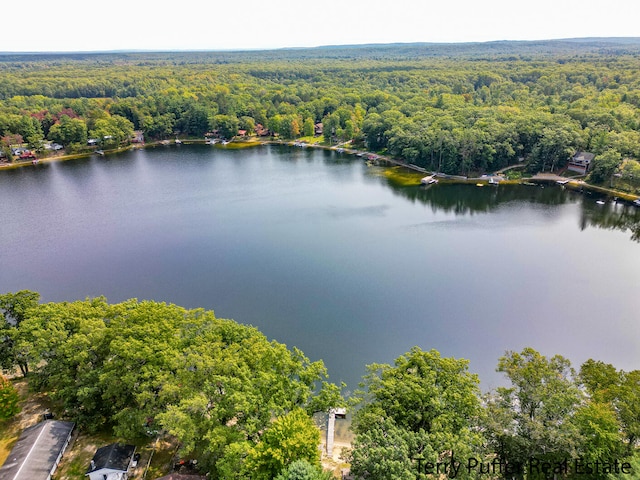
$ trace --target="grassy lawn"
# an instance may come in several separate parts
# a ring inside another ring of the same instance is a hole
[[[297,141],[302,142],[309,144],[320,144],[324,142],[324,137],[322,136],[303,136],[305,137],[300,137],[296,139]]]
[[[216,144],[217,148],[236,149],[240,149],[258,146],[262,144],[258,137],[247,137],[245,138],[241,138],[235,139],[229,143],[225,145],[220,144]]]
[[[144,438],[131,442],[126,442],[113,436],[110,432],[103,432],[95,434],[89,434],[75,432],[72,442],[68,448],[52,480],[77,480],[86,479],[85,474],[97,449],[118,441],[136,446],[136,452],[140,454],[140,459],[136,468],[129,472],[129,479],[136,480],[147,479],[151,480],[171,473],[174,462],[175,464],[178,444],[175,438],[166,436],[158,438]]]
[[[96,451],[99,447],[113,443],[115,439],[106,433],[90,435],[79,433],[76,429],[72,437],[72,441],[63,456],[63,458],[53,478],[54,479],[79,479],[86,479],[85,474]]]
[[[383,175],[392,182],[396,185],[401,186],[416,186],[421,184],[421,179],[426,175],[422,173],[409,170],[405,168],[397,166],[399,167],[394,167],[388,168],[383,171]]]
[[[88,434],[75,432],[71,442],[52,480],[77,480],[86,479],[85,475],[92,459],[97,449],[118,441],[136,445],[136,450],[141,456],[136,468],[129,472],[129,479],[154,479],[170,473],[175,460],[175,455],[178,446],[175,439],[168,437],[162,437],[158,439],[142,439],[132,442],[125,442],[121,439],[115,438],[108,431],[95,434]]]
[[[156,441],[154,441],[149,445],[147,454],[141,451],[142,455],[141,462],[144,466],[149,465],[146,479],[153,479],[170,473],[176,460],[176,453],[179,446],[175,438],[168,437],[161,437]],[[149,464],[149,456],[153,450],[153,455]]]

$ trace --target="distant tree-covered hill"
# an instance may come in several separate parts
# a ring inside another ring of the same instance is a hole
[[[347,141],[437,171],[466,174],[498,169],[525,160],[532,170],[560,169],[574,152],[584,149],[617,161],[614,172],[625,158],[640,159],[640,74],[637,67],[640,38],[585,38],[562,40],[452,44],[407,44],[340,46],[262,51],[190,52],[125,52],[0,54],[0,136],[5,151],[20,140],[41,151],[45,140],[57,141],[71,151],[85,150],[87,138],[109,139],[112,145],[128,141],[132,130],[143,130],[147,139],[163,139],[178,135],[197,137],[214,130],[229,138],[239,130],[260,131],[291,139],[314,134],[316,124],[322,123],[326,143]]]

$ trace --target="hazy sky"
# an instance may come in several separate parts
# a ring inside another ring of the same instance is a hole
[[[82,0],[8,0],[9,4],[4,6],[0,40],[0,51],[79,51],[125,49],[178,50],[207,49],[250,49],[372,43],[417,42],[454,42],[504,40],[521,40],[609,36],[640,37],[639,0],[440,0],[297,0],[244,0],[240,1],[196,0],[169,2],[142,0],[112,0],[108,1]]]

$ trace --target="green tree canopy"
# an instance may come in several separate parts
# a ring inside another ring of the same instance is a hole
[[[65,115],[63,115],[59,121],[50,127],[48,138],[65,146],[68,146],[75,143],[75,144],[86,145],[87,141],[87,127],[84,120],[77,118],[71,118]]]
[[[296,461],[304,461],[316,469],[320,469],[320,453],[318,447],[320,440],[320,433],[310,416],[303,409],[297,408],[277,419],[267,427],[256,446],[250,450],[246,466],[247,472],[251,478],[258,480],[270,480],[280,473],[285,471]]]
[[[275,480],[333,480],[335,476],[330,472],[325,472],[320,468],[311,464],[305,460],[296,460],[289,465],[286,469],[275,478]]]
[[[354,430],[356,435],[352,457],[352,471],[358,476],[375,479],[398,478],[416,478],[417,471],[416,458],[423,462],[436,462],[452,452],[461,459],[481,451],[481,437],[474,428],[481,413],[478,377],[468,372],[468,361],[441,357],[436,350],[425,352],[415,346],[411,351],[396,359],[394,366],[383,364],[370,365],[363,384],[366,389],[361,400],[361,407],[354,416]]]
[[[40,296],[37,292],[33,292],[28,290],[24,290],[14,293],[8,293],[0,295],[0,368],[6,371],[13,370],[17,365],[25,377],[29,371],[29,362],[28,358],[21,349],[17,346],[16,342],[18,335],[17,329],[26,318],[30,310],[36,308],[38,304]]]
[[[602,413],[594,406],[581,409],[585,399],[575,380],[575,374],[568,359],[558,355],[548,358],[531,348],[526,348],[519,352],[508,351],[499,361],[497,370],[504,373],[512,386],[499,388],[486,397],[485,431],[491,447],[496,454],[516,470],[533,458],[541,462],[561,462],[566,459],[577,458],[583,449],[582,436],[579,426],[588,424],[591,418]],[[578,421],[573,421],[577,411],[581,412]],[[611,419],[603,411],[605,423]]]
[[[114,115],[96,120],[94,126],[89,133],[90,137],[98,140],[101,145],[112,147],[118,146],[129,141],[133,134],[133,124],[127,119],[118,115]]]
[[[601,410],[615,415],[617,420],[616,431],[625,440],[619,442],[618,450],[624,449],[626,455],[632,455],[640,442],[640,369],[629,372],[617,370],[612,365],[590,359],[581,366],[580,373],[580,379],[592,403],[599,405]]]
[[[12,418],[14,416],[21,410],[19,404],[20,398],[19,393],[12,383],[7,380],[4,376],[0,375],[0,421]]]
[[[81,301],[42,304],[30,309],[17,330],[16,345],[33,367],[33,385],[49,393],[69,417],[90,431],[111,426],[119,437],[132,438],[160,430],[169,432],[180,440],[183,451],[198,456],[202,466],[220,478],[230,478],[242,469],[247,455],[253,451],[261,470],[277,474],[293,460],[303,458],[315,465],[317,458],[317,428],[309,428],[308,415],[318,408],[327,409],[326,402],[336,403],[337,388],[326,382],[326,370],[321,362],[310,362],[300,351],[269,340],[255,328],[216,318],[212,312],[200,309],[188,310],[175,305],[134,299],[113,305],[100,297]],[[267,447],[290,433],[292,444],[281,444],[284,453],[271,463],[272,449]],[[266,434],[267,443],[260,443]]]
[[[596,183],[600,184],[610,179],[622,162],[622,157],[620,153],[612,149],[608,149],[594,158],[590,170],[590,180]]]

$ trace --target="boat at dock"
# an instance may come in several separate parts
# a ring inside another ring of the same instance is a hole
[[[438,181],[433,174],[429,176],[426,176],[421,179],[421,184],[426,185],[434,184],[438,183]]]

